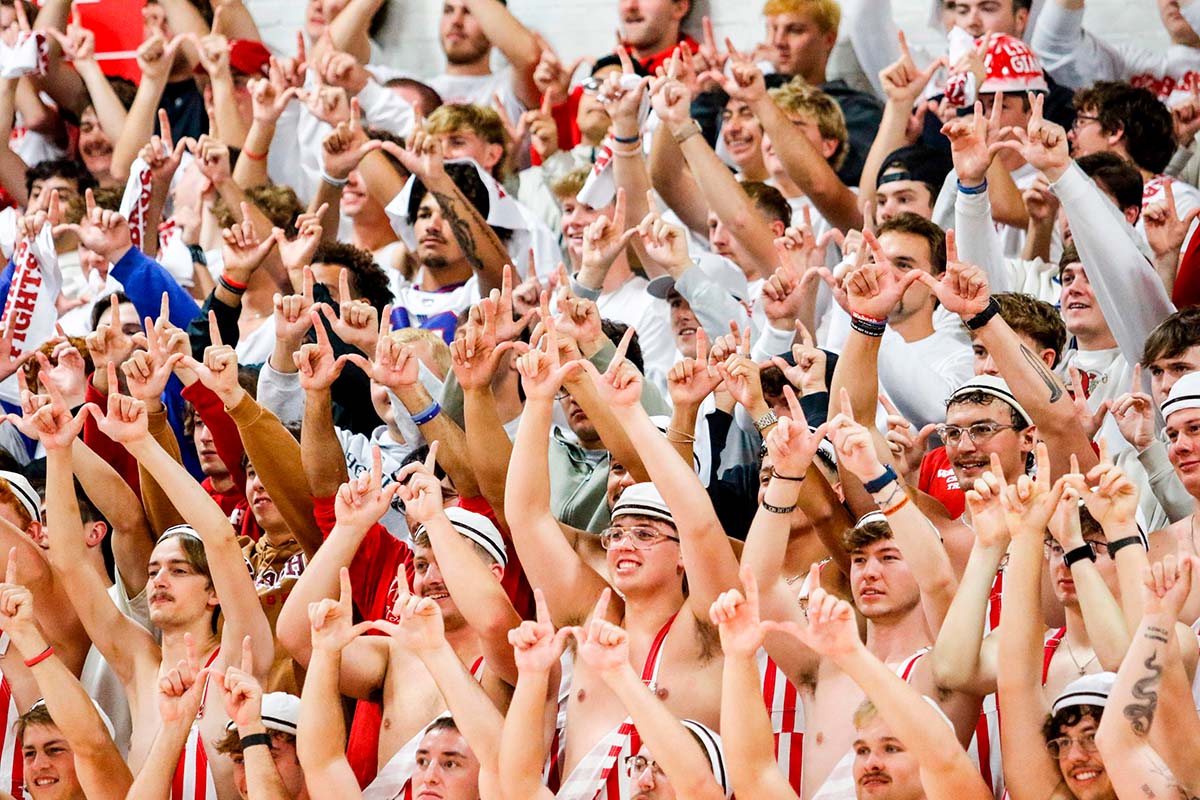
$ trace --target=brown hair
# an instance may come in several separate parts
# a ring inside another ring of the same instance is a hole
[[[1183,355],[1189,348],[1200,345],[1200,306],[1180,310],[1170,315],[1155,327],[1145,339],[1141,361],[1143,367],[1148,368],[1152,362],[1161,358],[1173,358]]]
[[[245,190],[246,200],[264,214],[274,227],[281,228],[289,238],[296,234],[295,220],[306,210],[292,187],[273,184],[265,184]],[[231,227],[236,221],[232,212],[223,200],[218,199],[213,208],[213,213],[222,229]]]
[[[553,179],[549,185],[557,199],[575,198],[582,189],[591,171],[591,166],[582,166]]]
[[[934,276],[939,275],[945,271],[947,256],[945,233],[940,226],[930,220],[910,212],[904,212],[889,219],[880,226],[878,233],[879,237],[891,232],[910,234],[924,238],[929,246]]]
[[[18,741],[22,743],[27,728],[38,725],[47,726],[57,726],[52,718],[45,703],[39,702],[24,713],[20,715],[13,724],[13,731]]]
[[[745,181],[741,186],[757,210],[761,212],[768,222],[780,221],[786,226],[790,225],[792,216],[791,207],[787,200],[777,188],[766,183],[755,181]]]
[[[1003,292],[991,295],[998,303],[1000,316],[1015,332],[1028,336],[1042,349],[1052,349],[1056,355],[1053,366],[1057,366],[1066,343],[1067,334],[1061,315],[1053,305],[1027,294],[1012,292]]]
[[[24,504],[11,487],[8,480],[0,477],[0,504],[6,504],[10,506],[19,519],[21,529],[25,531],[33,521],[33,518]]]
[[[888,523],[881,521],[870,521],[848,530],[843,536],[843,543],[846,551],[850,553],[863,550],[870,545],[880,541],[891,540],[893,536]]]
[[[239,733],[236,727],[227,732],[225,736],[214,746],[217,752],[226,755],[242,754],[243,750]],[[267,734],[271,737],[272,745],[276,742],[290,743],[294,745],[296,741],[296,736],[290,733],[268,729]]]

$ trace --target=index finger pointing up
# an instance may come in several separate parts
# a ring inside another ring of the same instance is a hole
[[[213,346],[220,347],[223,343],[216,315],[214,311],[210,310],[208,316],[210,340]]]

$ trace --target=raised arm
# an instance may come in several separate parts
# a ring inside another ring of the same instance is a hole
[[[1003,497],[1012,538],[1006,570],[997,659],[1005,667],[997,673],[997,694],[1000,713],[1005,722],[1001,727],[1001,744],[1005,759],[1005,779],[1011,795],[1018,800],[1047,800],[1067,791],[1057,762],[1046,749],[1041,731],[1047,712],[1042,686],[1043,640],[1045,631],[1040,608],[1041,571],[1044,563],[1043,544],[1047,524],[1062,492],[1062,483],[1051,487],[1048,471],[1043,471],[1035,481],[1021,475],[1015,486],[1005,487]],[[1048,462],[1045,444],[1038,443],[1042,463]]]
[[[487,35],[488,41],[500,51],[513,70],[512,84],[515,95],[526,108],[535,108],[541,103],[541,96],[533,81],[532,74],[540,58],[541,50],[534,34],[520,22],[506,4],[497,0],[466,0],[465,4]]]
[[[554,399],[566,376],[579,367],[577,362],[559,365],[556,327],[549,321],[543,349],[533,349],[516,360],[526,398],[510,462],[517,467],[509,470],[505,496],[507,517],[514,543],[531,584],[545,591],[556,623],[573,624],[583,621],[591,609],[592,601],[607,585],[606,581],[585,563],[555,520],[550,509],[548,442]]]
[[[710,622],[719,626],[721,643],[724,656],[720,719],[731,784],[735,793],[747,797],[787,800],[798,796],[778,766],[774,756],[775,744],[770,720],[762,699],[762,690],[757,663],[757,652],[763,646],[766,624],[760,621],[757,584],[750,569],[744,567],[740,573],[746,596],[736,589],[726,591],[710,609]]]
[[[628,331],[607,371],[601,374],[590,361],[584,364],[602,400],[612,407],[656,487],[671,510],[680,538],[681,553],[689,580],[689,599],[692,610],[703,623],[707,609],[720,593],[737,582],[737,561],[710,500],[692,466],[683,462],[640,405],[642,377],[624,356],[630,335]]]
[[[525,621],[508,635],[514,649],[519,678],[502,727],[499,773],[502,784],[512,796],[537,800],[551,800],[555,795],[544,784],[541,775],[547,756],[546,738],[533,733],[546,730],[554,722],[546,712],[546,697],[551,688],[550,679],[561,655],[566,638],[571,629],[564,627],[556,633],[544,594],[540,588],[534,588],[537,621]]]
[[[115,179],[123,181],[127,178],[132,164],[144,143],[149,140],[153,132],[157,108],[168,81],[170,71],[183,40],[179,34],[169,41],[159,33],[155,33],[140,45],[137,52],[137,61],[142,75],[134,101],[114,142],[110,172]]]
[[[408,477],[408,481],[399,494],[404,501],[408,520],[414,531],[421,526],[426,531],[446,587],[463,616],[479,638],[488,668],[512,687],[517,682],[517,671],[507,637],[509,630],[520,624],[521,618],[509,600],[500,582],[504,564],[497,564],[498,569],[492,569],[482,561],[471,542],[456,530],[443,510],[441,486],[432,469],[438,443],[431,443],[428,464],[412,463],[397,475],[398,482]]]
[[[991,453],[989,471],[982,474],[966,492],[966,501],[975,535],[975,541],[955,595],[937,636],[932,655],[932,666],[938,685],[979,695],[994,692],[996,687],[996,654],[997,640],[994,635],[984,638],[984,626],[980,623],[987,618],[991,591],[1008,548],[1009,534],[1000,497],[1006,482],[998,454]]]
[[[155,475],[161,488],[203,541],[212,576],[212,581],[221,603],[224,622],[222,633],[222,650],[226,663],[238,653],[241,640],[248,635],[255,644],[254,662],[263,673],[272,662],[273,638],[234,531],[225,513],[198,482],[147,434],[144,403],[118,393],[110,386],[108,415],[99,424],[107,436],[122,443],[142,466]],[[235,357],[230,349],[228,354],[214,353],[223,357],[219,364],[215,357],[211,368],[237,370]]]
[[[1200,730],[1200,719],[1194,710],[1189,683],[1180,662],[1178,640],[1171,633],[1191,586],[1195,564],[1192,556],[1185,554],[1178,561],[1171,555],[1144,571],[1146,611],[1109,696],[1109,703],[1096,734],[1096,742],[1117,795],[1130,797],[1156,790],[1176,794],[1195,794],[1200,778],[1195,761],[1195,736]]]
[[[648,687],[630,665],[628,635],[625,630],[595,615],[586,626],[571,629],[578,643],[578,657],[598,674],[628,712],[643,743],[647,745],[678,796],[696,800],[724,800],[726,775],[714,775],[714,769],[708,757],[697,745],[695,737]],[[706,732],[714,737],[708,743],[719,751],[720,745],[712,732]],[[602,602],[607,603],[607,598],[602,596]]]
[[[33,618],[33,595],[27,588],[11,583],[15,576],[15,562],[10,558],[5,583],[0,589],[0,623],[27,664],[32,663],[31,670],[51,717],[66,739],[73,754],[76,773],[85,796],[102,800],[123,800],[132,782],[132,776],[91,698],[75,676],[48,645]]]
[[[930,800],[985,800],[993,795],[976,766],[958,742],[954,728],[934,704],[925,698],[890,667],[869,651],[860,639],[854,613],[850,604],[827,593],[818,586],[809,597],[808,627],[790,628],[824,657],[829,658],[861,687],[894,737],[914,756],[919,766],[922,790]]]

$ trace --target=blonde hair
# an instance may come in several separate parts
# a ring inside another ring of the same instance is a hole
[[[452,367],[452,361],[449,347],[439,333],[426,329],[411,327],[392,331],[390,335],[398,344],[407,344],[419,342],[429,343],[432,360],[438,372],[438,377],[444,379],[449,373]]]
[[[494,109],[471,104],[446,104],[439,107],[425,119],[424,127],[426,132],[432,134],[448,134],[458,131],[469,131],[474,133],[488,144],[499,145],[503,148],[503,155],[498,163],[502,170],[507,163],[509,152],[509,143],[505,128],[498,113]]]
[[[830,96],[819,89],[808,84],[802,78],[796,77],[790,81],[768,92],[773,101],[785,114],[811,117],[815,122],[822,138],[838,141],[837,147],[828,160],[830,166],[836,170],[840,168],[846,159],[849,148],[849,135],[844,115],[838,103]]]
[[[575,198],[582,189],[591,171],[591,166],[582,166],[555,178],[549,186],[557,199]]]
[[[855,710],[852,717],[852,723],[856,729],[861,729],[866,726],[869,722],[878,716],[878,710],[871,700],[865,699]]]
[[[767,0],[762,11],[764,16],[770,16],[793,13],[798,14],[807,14],[821,31],[828,33],[836,33],[839,28],[841,17],[841,8],[835,0]]]

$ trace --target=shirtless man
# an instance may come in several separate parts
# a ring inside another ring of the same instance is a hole
[[[850,582],[854,603],[867,621],[867,648],[922,693],[935,698],[954,723],[960,742],[968,742],[979,720],[979,696],[945,691],[935,680],[930,659],[924,658],[957,585],[950,561],[933,528],[897,482],[894,471],[879,464],[872,433],[852,420],[848,393],[841,392],[843,412],[830,422],[840,469],[864,483],[887,520],[862,524],[844,536],[850,560]],[[854,730],[849,712],[862,697],[862,691],[844,671],[793,639],[769,636],[766,646],[769,654],[801,689],[807,728],[804,750],[803,798],[845,798],[853,795]],[[806,474],[823,431],[810,432],[800,413],[781,420],[766,441],[775,468],[743,553],[743,562],[761,580],[764,612],[770,619],[804,621],[791,589],[780,578],[778,567],[789,528],[786,520],[802,489],[796,478]],[[819,572],[814,566],[809,585],[818,585]]]
[[[706,607],[737,578],[737,561],[693,468],[677,455],[638,404],[642,378],[620,357],[603,376],[585,364],[603,400],[613,408],[651,475],[652,484],[636,484],[624,490],[612,511],[613,526],[602,534],[608,575],[603,577],[580,557],[550,514],[546,445],[556,392],[579,363],[559,364],[556,328],[549,323],[542,350],[532,350],[517,359],[527,400],[515,443],[508,479],[505,512],[532,585],[545,591],[556,625],[582,625],[591,618],[596,597],[611,584],[625,599],[609,605],[604,619],[622,626],[628,634],[630,662],[676,717],[696,720],[715,729],[720,707],[720,658],[714,630],[706,620]],[[602,791],[612,800],[631,797],[635,792],[620,768],[621,759],[631,754],[631,730],[621,724],[627,712],[588,664],[576,662],[566,711],[567,735],[558,766],[565,779],[558,797],[592,797]]]
[[[744,570],[745,597],[736,589],[725,593],[711,609],[713,623],[719,624],[728,662],[725,670],[722,722],[731,740],[731,772],[735,789],[746,796],[780,798],[797,797],[769,766],[772,754],[765,721],[755,702],[759,687],[753,682],[753,655],[763,644],[766,631],[777,631],[797,637],[852,678],[868,697],[853,713],[855,798],[895,798],[954,797],[960,800],[988,800],[992,792],[957,741],[953,726],[928,698],[922,696],[861,642],[851,605],[816,587],[810,598],[806,625],[762,623],[759,618],[758,591],[751,569]]]
[[[71,448],[88,412],[74,418],[58,401],[42,406],[31,419],[47,452],[48,525],[63,534],[54,538],[54,547],[63,546],[54,562],[71,580],[76,607],[91,638],[121,680],[129,697],[133,729],[129,760],[135,772],[143,765],[159,725],[158,686],[163,667],[182,661],[187,651],[184,640],[191,640],[204,665],[219,669],[239,663],[243,639],[248,635],[254,640],[253,663],[265,670],[272,660],[272,635],[228,517],[201,486],[149,434],[144,403],[116,392],[115,366],[110,364],[108,413],[104,416],[90,406],[106,436],[124,445],[144,469],[155,475],[159,486],[189,524],[168,529],[160,537],[150,557],[148,589],[151,621],[162,633],[162,642],[116,609],[98,573],[90,569],[69,569],[71,563],[86,564],[85,543],[72,481]],[[222,758],[214,747],[224,736],[229,718],[217,702],[193,726],[181,762],[185,764],[184,781],[172,788],[175,796],[193,783],[206,800],[237,800],[231,760]],[[217,614],[223,614],[224,623],[218,636]]]
[[[398,492],[405,503],[408,522],[414,527],[412,592],[416,598],[434,600],[445,619],[445,637],[463,666],[477,678],[496,706],[505,707],[517,674],[506,632],[521,621],[500,584],[508,556],[499,530],[485,517],[458,507],[443,508],[440,484],[433,475],[434,447],[426,464],[412,463],[398,474],[396,484],[381,489],[381,457],[376,447],[372,472],[342,485],[335,502],[336,525],[291,594],[281,618],[281,626],[294,627],[298,616],[309,604],[326,598],[325,585],[329,576],[350,563],[364,533],[388,511],[392,495]],[[345,645],[339,680],[341,693],[361,699],[383,696],[383,716],[378,745],[379,775],[364,791],[364,797],[390,799],[411,786],[418,747],[430,722],[445,712],[448,703],[418,654],[399,637],[364,636]],[[406,592],[409,581],[402,567],[396,579]],[[296,656],[306,664],[315,650]],[[387,621],[399,622],[392,611]],[[294,632],[282,636],[289,643]],[[301,646],[315,647],[311,640]]]

